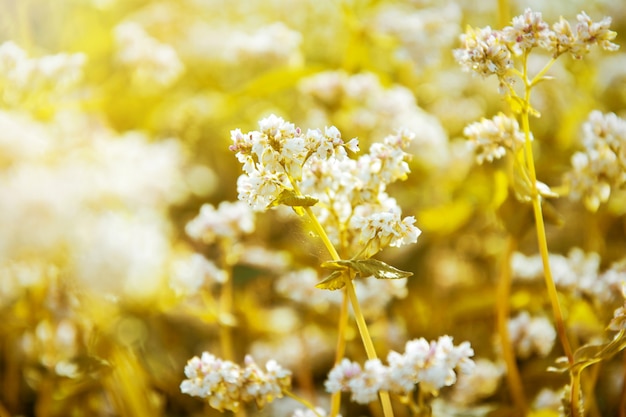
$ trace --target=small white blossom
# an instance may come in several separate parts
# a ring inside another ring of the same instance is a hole
[[[556,332],[552,324],[544,317],[531,317],[528,312],[524,311],[508,321],[508,333],[518,357],[524,359],[528,358],[534,354],[544,357],[550,353],[554,345],[556,338]]]
[[[242,202],[232,202],[222,201],[217,208],[210,204],[204,204],[201,208],[199,214],[187,224],[185,229],[188,236],[196,240],[209,244],[219,240],[234,242],[241,238],[244,235],[251,234],[255,229],[255,225],[254,212],[250,210],[249,206]]]

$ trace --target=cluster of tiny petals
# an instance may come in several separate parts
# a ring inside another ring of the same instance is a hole
[[[385,194],[386,186],[393,182],[406,179],[410,171],[408,163],[410,156],[406,151],[415,137],[414,133],[402,128],[382,141],[371,146],[368,153],[356,159],[348,158],[348,152],[358,152],[358,143],[355,138],[345,144],[338,129],[333,127],[305,132],[279,117],[273,115],[259,122],[259,131],[244,133],[238,129],[231,131],[232,144],[230,148],[243,166],[244,174],[238,178],[239,199],[245,201],[255,210],[264,210],[273,206],[284,190],[293,191],[296,186],[303,195],[311,196],[318,201],[312,208],[333,243],[348,242],[358,248],[365,244],[369,245],[366,256],[371,256],[388,246],[399,246],[415,242],[420,233],[412,216],[402,218],[401,211],[396,202]],[[340,230],[347,232],[341,237]]]
[[[501,79],[505,79],[513,67],[513,63],[510,51],[504,41],[500,32],[492,30],[490,26],[483,28],[474,28],[468,27],[466,33],[461,36],[462,48],[453,51],[455,57],[465,71],[473,71],[483,76],[496,75]]]
[[[513,18],[512,22],[512,26],[507,26],[502,30],[503,40],[509,44],[516,55],[521,55],[524,51],[529,50],[535,47],[541,47],[548,49],[550,45],[550,27],[542,18],[541,12],[534,12],[527,8],[522,15]]]
[[[237,241],[241,236],[254,232],[255,228],[255,224],[254,213],[247,204],[239,201],[235,202],[222,201],[217,208],[210,204],[204,204],[201,208],[199,214],[186,225],[185,229],[188,236],[195,240],[209,244],[219,240]]]
[[[187,378],[180,385],[182,393],[207,399],[210,406],[220,411],[229,410],[235,412],[239,410],[242,404],[254,401],[260,407],[282,396],[283,390],[289,389],[291,385],[291,372],[283,368],[273,360],[268,361],[265,370],[261,369],[249,355],[245,359],[245,367],[243,368],[232,362],[220,359],[205,351],[200,357],[194,357],[188,361],[184,371]]]
[[[399,211],[389,211],[385,212],[376,212],[366,217],[355,215],[350,222],[351,229],[361,231],[358,240],[361,245],[369,247],[364,253],[366,257],[370,256],[378,252],[383,248],[388,246],[397,247],[416,242],[421,232],[414,224],[416,219],[412,216],[401,218]]]
[[[435,341],[429,342],[422,338],[407,342],[404,353],[390,352],[387,359],[389,365],[385,366],[377,359],[367,361],[362,368],[358,363],[344,359],[332,369],[325,384],[326,390],[332,393],[341,391],[350,392],[353,401],[364,404],[371,402],[375,399],[379,391],[387,391],[401,395],[405,395],[413,391],[416,384],[420,384],[420,390],[437,396],[442,387],[454,385],[457,378],[457,372],[466,373],[471,373],[474,367],[474,363],[470,358],[475,354],[467,341],[455,347],[450,336],[444,336]]]
[[[572,168],[565,176],[565,181],[569,186],[571,199],[582,199],[587,209],[593,211],[597,210],[600,204],[605,202],[610,198],[611,189],[623,186],[626,182],[626,121],[613,113],[604,114],[598,111],[593,111],[583,125],[583,137],[582,142],[584,150],[573,155],[571,160]]]
[[[293,185],[290,181],[301,181],[305,164],[310,164],[317,160],[324,160],[332,157],[341,159],[347,155],[346,149],[354,152],[358,151],[358,141],[353,139],[346,143],[342,139],[339,130],[334,127],[328,127],[322,132],[318,130],[304,131],[274,114],[259,121],[259,130],[243,134],[239,128],[231,131],[232,144],[229,149],[235,153],[245,172],[238,180],[239,199],[246,201],[256,210],[264,210],[273,202],[284,189],[292,189]]]
[[[511,25],[499,30],[493,30],[489,27],[481,28],[468,28],[465,34],[461,36],[462,47],[454,51],[454,56],[465,71],[473,71],[483,76],[495,75],[499,78],[501,91],[507,91],[503,87],[512,83],[511,73],[513,69],[513,62],[512,57],[524,54],[536,47],[546,50],[551,53],[555,58],[564,53],[569,53],[578,60],[590,51],[591,46],[598,45],[605,50],[614,51],[618,49],[618,45],[611,42],[616,36],[616,32],[609,30],[611,19],[607,17],[598,22],[594,22],[585,12],[581,12],[577,17],[578,22],[573,30],[567,20],[562,18],[551,26],[543,20],[541,13],[526,9],[522,15],[513,18]]]
[[[477,162],[481,164],[485,161],[491,162],[495,159],[499,159],[503,157],[507,151],[514,153],[524,146],[525,138],[524,134],[520,129],[519,125],[516,119],[500,113],[491,119],[483,119],[479,122],[475,122],[465,127],[464,134],[475,149]]]
[[[516,353],[519,358],[525,359],[534,354],[544,357],[550,353],[554,345],[556,338],[556,331],[550,322],[544,317],[531,317],[528,312],[524,311],[508,321],[508,332]]]

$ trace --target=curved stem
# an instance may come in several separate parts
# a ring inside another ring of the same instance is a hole
[[[282,392],[287,396],[299,402],[303,405],[309,409],[318,417],[322,417],[314,406],[314,405],[305,399],[287,390],[283,390]]]
[[[335,366],[341,361],[345,354],[346,344],[346,340],[345,335],[349,317],[348,312],[348,302],[349,300],[346,292],[344,290],[338,325],[338,336],[335,360]],[[332,394],[331,399],[331,409],[330,416],[333,417],[339,414],[341,402],[341,390]]]
[[[530,134],[530,128],[529,115],[531,110],[530,101],[530,95],[534,82],[547,71],[553,60],[549,62],[533,81],[529,81],[527,67],[528,50],[522,57],[524,90],[523,107],[521,113],[522,128],[525,136],[525,144],[524,148],[526,165],[531,181],[531,194],[539,250],[543,264],[544,276],[559,339],[569,364],[573,366],[574,360],[572,350],[567,335],[561,308],[549,261],[549,253],[541,203],[541,197],[537,189],[537,179]],[[575,375],[570,372],[572,413],[573,417],[579,417],[579,375]]]
[[[497,291],[497,325],[503,357],[507,370],[506,376],[512,398],[516,408],[521,411],[524,416],[527,412],[527,404],[519,370],[517,364],[513,346],[510,339],[508,329],[508,322],[510,311],[509,305],[511,281],[511,272],[510,259],[516,247],[516,240],[511,236],[508,240],[506,252],[499,276]]]

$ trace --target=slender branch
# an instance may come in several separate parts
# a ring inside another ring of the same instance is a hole
[[[347,276],[345,279],[347,293],[350,300],[360,334],[368,359],[377,359],[377,355],[356,295],[355,289],[351,279]],[[302,207],[313,224],[313,228],[323,241],[333,260],[340,260],[339,254],[330,240],[324,229],[310,207]],[[381,391],[379,394],[383,410],[384,417],[389,417],[393,416],[393,411],[389,394],[385,391]]]
[[[322,417],[316,409],[313,404],[310,403],[310,402],[303,398],[295,394],[288,390],[284,390],[281,392],[287,396],[299,402],[303,405],[309,409],[318,417]]]
[[[509,304],[511,281],[511,273],[510,260],[516,246],[516,242],[514,238],[510,237],[507,244],[506,253],[504,257],[505,261],[501,265],[497,290],[497,325],[503,357],[506,365],[507,371],[506,375],[511,395],[516,408],[521,411],[523,415],[527,415],[527,404],[519,370],[517,364],[513,347],[510,339],[507,325],[510,312]]]

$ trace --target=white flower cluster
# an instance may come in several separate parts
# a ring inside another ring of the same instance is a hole
[[[237,158],[243,165],[244,174],[238,178],[239,198],[247,203],[256,210],[266,210],[276,201],[283,190],[294,191],[302,177],[304,166],[317,160],[326,159],[334,155],[339,161],[347,156],[344,146],[352,151],[358,151],[358,142],[354,139],[344,145],[339,131],[335,127],[326,128],[324,134],[319,130],[309,130],[305,133],[275,114],[259,121],[260,130],[244,134],[238,129],[231,131],[232,144],[230,148],[236,154]]]
[[[471,373],[474,367],[474,362],[469,358],[475,355],[468,341],[455,346],[450,336],[442,336],[436,341],[429,342],[423,338],[412,340],[406,343],[404,354],[393,351],[387,356],[388,366],[383,365],[379,359],[368,360],[363,367],[358,363],[344,359],[332,369],[325,384],[326,390],[331,393],[342,391],[351,393],[351,399],[356,402],[364,404],[374,401],[377,397],[379,391],[387,391],[403,395],[410,394],[418,383],[422,392],[429,393],[436,396],[443,387],[454,385],[457,379],[457,371],[461,373]]]
[[[325,71],[303,79],[299,86],[306,111],[307,122],[313,125],[322,125],[339,122],[347,129],[352,129],[361,137],[379,141],[395,129],[401,128],[410,131],[414,138],[409,151],[415,155],[416,162],[427,168],[434,169],[446,166],[450,159],[447,133],[439,120],[419,107],[412,91],[402,85],[385,86],[375,74],[367,72],[349,75],[346,71]]]
[[[195,294],[202,286],[217,283],[221,284],[227,281],[228,277],[227,273],[216,266],[215,263],[207,259],[203,255],[196,253],[192,253],[185,256],[180,256],[173,259],[171,263],[170,287],[172,287],[177,294]]]
[[[512,343],[517,356],[522,359],[526,359],[535,354],[544,357],[550,353],[554,345],[556,338],[556,332],[553,326],[547,318],[543,317],[531,317],[528,312],[523,311],[515,317],[510,319],[507,325],[509,337]]]
[[[458,35],[462,13],[460,6],[453,2],[443,2],[431,5],[434,7],[423,7],[415,8],[402,4],[384,5],[375,17],[374,27],[383,34],[396,38],[399,44],[396,51],[396,57],[401,60],[411,59],[416,65],[415,71],[422,72],[440,63],[444,57],[444,51],[448,51]]]
[[[124,22],[115,27],[114,32],[117,49],[117,60],[131,71],[132,81],[136,87],[144,91],[159,89],[169,87],[179,79],[185,68],[175,49],[168,45],[160,42],[148,34],[143,27],[134,22]]]
[[[239,198],[257,210],[265,210],[278,203],[290,205],[304,205],[300,199],[311,198],[318,200],[313,209],[335,245],[348,242],[350,247],[361,251],[362,257],[369,257],[388,246],[398,246],[415,242],[421,231],[414,226],[415,219],[411,217],[401,218],[401,211],[394,200],[385,193],[387,184],[406,178],[409,171],[407,160],[409,155],[404,151],[414,137],[409,131],[401,131],[384,139],[384,143],[373,144],[369,153],[356,160],[348,158],[346,149],[355,152],[359,149],[355,138],[345,144],[340,133],[335,127],[326,128],[323,134],[320,130],[309,130],[305,133],[292,124],[272,115],[259,123],[260,130],[244,134],[238,129],[231,132],[233,143],[230,148],[235,153],[245,172],[238,180]],[[293,195],[284,199],[284,192],[288,192]]]
[[[475,367],[471,374],[466,373],[460,374],[450,396],[451,400],[456,403],[465,406],[470,405],[493,395],[501,385],[501,380],[506,371],[506,367],[502,364],[498,364],[486,359],[479,359],[475,361]]]
[[[47,55],[40,58],[29,58],[27,52],[10,40],[0,45],[0,92],[2,101],[6,106],[13,107],[22,106],[29,107],[39,104],[45,104],[45,101],[55,99],[75,87],[82,77],[86,56],[80,53]]]
[[[186,225],[185,230],[188,236],[197,241],[201,241],[206,244],[212,244],[219,240],[223,240],[231,242],[235,242],[245,235],[253,233],[255,229],[255,222],[254,213],[246,203],[242,202],[234,202],[222,201],[217,208],[210,204],[204,204],[201,208],[199,214]]]
[[[614,51],[618,49],[618,45],[611,42],[617,35],[614,31],[609,30],[611,19],[607,16],[599,22],[594,22],[582,11],[577,17],[578,22],[573,30],[568,21],[562,18],[551,26],[543,20],[541,13],[526,9],[522,15],[513,18],[512,25],[499,30],[493,30],[489,27],[482,29],[468,28],[465,34],[461,36],[462,48],[454,50],[454,56],[465,71],[473,71],[483,76],[496,75],[500,81],[501,86],[512,84],[513,57],[528,53],[532,49],[537,47],[552,53],[555,58],[565,53],[569,53],[575,58],[580,59],[590,51],[591,46],[598,45],[605,50]]]
[[[500,113],[491,119],[482,118],[480,122],[475,122],[465,127],[463,134],[469,139],[471,145],[475,150],[477,163],[482,164],[485,160],[491,162],[495,159],[499,159],[503,157],[507,151],[515,155],[517,151],[523,148],[525,141],[524,133],[520,130],[519,125],[516,119]]]
[[[347,247],[366,258],[371,256],[388,246],[401,246],[416,242],[421,232],[414,224],[416,219],[411,216],[402,218],[400,209],[395,200],[386,193],[386,186],[393,182],[406,179],[409,169],[407,161],[410,157],[405,151],[414,138],[413,134],[405,129],[385,138],[383,143],[376,143],[371,146],[369,154],[362,155],[357,159],[331,159],[315,162],[303,180],[301,191],[319,198],[319,203],[313,208],[334,244],[338,245],[347,243]]]
[[[200,357],[194,357],[188,361],[184,371],[187,378],[179,385],[182,393],[207,399],[210,406],[220,411],[228,410],[237,412],[244,403],[255,402],[259,408],[276,399],[283,397],[283,391],[291,388],[291,372],[283,368],[274,360],[268,361],[263,371],[248,354],[245,359],[245,367],[242,368],[233,362],[220,359],[205,351]]]
[[[259,26],[251,30],[247,26],[243,28],[235,28],[231,25],[223,28],[218,24],[213,24],[197,22],[189,28],[183,42],[190,49],[188,52],[194,59],[213,62],[215,64],[225,64],[237,67],[238,73],[247,66],[258,70],[259,66],[266,69],[287,65],[297,64],[301,62],[302,56],[300,49],[302,41],[302,34],[281,22],[275,22]]]
[[[578,248],[572,248],[566,256],[555,254],[548,255],[555,284],[559,290],[568,292],[580,296],[588,297],[600,306],[616,300],[621,290],[621,282],[626,280],[626,270],[622,263],[616,263],[606,270],[600,273],[600,256],[596,253],[586,253]],[[511,260],[511,266],[515,280],[530,281],[543,279],[543,265],[540,255],[527,256],[516,251]]]
[[[43,271],[53,264],[65,276],[71,277],[82,289],[134,299],[149,298],[160,293],[173,249],[171,242],[171,224],[167,216],[169,206],[186,196],[187,190],[184,186],[183,158],[179,143],[173,140],[151,141],[144,135],[130,132],[120,136],[88,118],[75,113],[61,112],[47,123],[38,122],[25,115],[12,112],[0,112],[0,230],[0,270],[12,262],[25,266],[42,264]],[[33,263],[33,256],[28,254],[37,254],[37,262]]]
[[[592,111],[583,126],[583,134],[582,143],[584,151],[575,153],[571,158],[572,170],[565,175],[565,182],[569,185],[571,198],[577,200],[582,198],[586,208],[591,211],[596,211],[600,205],[609,199],[612,188],[617,188],[626,184],[626,121],[613,113],[603,114],[599,111]]]

